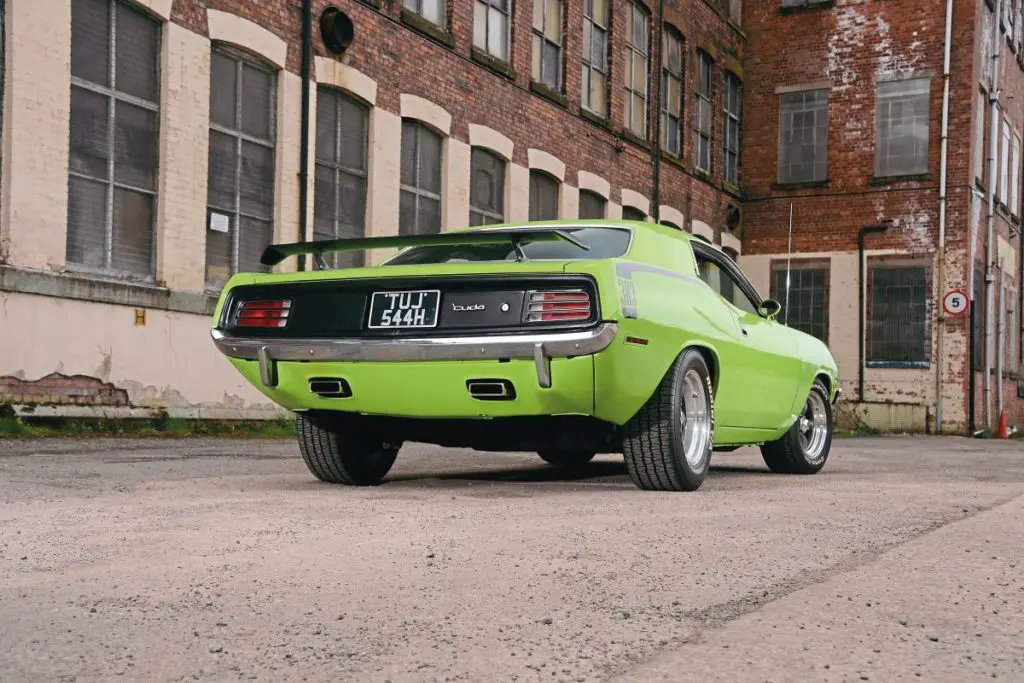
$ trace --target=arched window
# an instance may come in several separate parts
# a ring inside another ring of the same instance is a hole
[[[558,218],[559,182],[548,174],[534,169],[530,171],[529,206],[529,220],[553,220]]]
[[[506,161],[498,155],[482,147],[473,147],[471,154],[470,211],[469,224],[473,226],[500,223],[504,221],[504,197]]]
[[[631,206],[623,206],[622,211],[622,218],[625,220],[642,221],[646,221],[646,216],[641,210]]]
[[[249,271],[267,272],[270,268],[260,263],[261,253],[273,238],[276,179],[276,70],[238,50],[215,44],[211,59],[211,76],[208,202],[209,208],[206,261],[206,286],[216,290],[224,285],[232,273]]]
[[[357,237],[364,237],[367,193],[369,108],[360,101],[337,90],[320,86],[317,91],[317,107],[313,227],[315,240]],[[364,252],[332,252],[324,255],[325,260],[334,268],[364,265]]]
[[[403,235],[440,233],[441,227],[442,145],[442,135],[415,119],[403,118],[402,123],[400,188],[399,234]]]
[[[670,227],[674,229],[682,231],[681,227],[673,222],[668,220],[659,220],[660,224]]]
[[[602,219],[606,217],[606,202],[605,198],[595,192],[586,190],[581,190],[579,194],[579,219]]]

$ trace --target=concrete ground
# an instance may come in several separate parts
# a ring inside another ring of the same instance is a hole
[[[292,442],[67,440],[0,442],[0,681],[190,680],[343,681],[904,681],[1024,681],[1024,443],[898,437],[837,440],[824,472],[812,477],[772,476],[752,449],[716,455],[708,481],[697,493],[650,493],[632,487],[620,458],[601,457],[583,478],[568,478],[529,455],[494,455],[407,445],[384,486],[358,490],[319,483],[307,472]]]

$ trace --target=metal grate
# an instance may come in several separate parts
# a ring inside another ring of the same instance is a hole
[[[233,272],[268,272],[270,268],[260,263],[260,256],[273,237],[275,201],[276,72],[242,53],[217,45],[212,52],[211,73],[208,204],[209,210],[206,246],[206,287],[215,290],[221,288]]]
[[[441,136],[418,121],[402,119],[400,191],[400,235],[439,233],[441,228],[441,160],[442,140]]]
[[[544,173],[531,169],[529,183],[529,220],[552,220],[558,218],[558,181]]]
[[[158,163],[158,126],[160,26],[155,20],[124,2],[107,0],[73,0],[72,9],[71,110],[69,152],[67,262],[82,269],[142,279],[153,278],[156,183]]]
[[[929,285],[927,268],[923,266],[887,266],[872,266],[869,272],[869,297],[867,362],[873,366],[918,367],[927,366],[929,360],[928,309]]]
[[[367,194],[368,148],[368,107],[336,90],[320,87],[317,90],[317,107],[313,227],[315,240],[333,239],[364,236]],[[364,252],[334,252],[324,255],[325,261],[333,268],[356,267],[364,264]]]
[[[780,263],[773,271],[771,285],[771,297],[782,304],[784,308],[778,316],[786,325],[811,335],[827,343],[828,339],[828,271],[822,267],[808,267],[802,264],[794,264],[790,272],[790,287],[788,295],[788,308],[786,304],[786,271],[784,263]]]
[[[474,226],[500,223],[504,221],[505,160],[492,152],[481,148],[473,148],[471,155],[470,218],[470,225]]]

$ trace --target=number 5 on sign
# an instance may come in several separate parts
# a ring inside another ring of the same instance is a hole
[[[948,314],[956,316],[962,315],[967,311],[969,304],[969,300],[967,294],[961,290],[952,290],[945,295],[943,299],[943,305],[944,311]]]

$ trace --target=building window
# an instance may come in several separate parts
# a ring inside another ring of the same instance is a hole
[[[1020,213],[1020,189],[1021,139],[1019,135],[1014,133],[1013,138],[1013,142],[1011,164],[1010,195],[1010,206],[1011,212],[1014,217],[1019,217]]]
[[[440,233],[441,228],[442,140],[441,135],[419,122],[411,119],[402,119],[400,190],[399,233],[403,235]]]
[[[604,219],[606,216],[606,200],[600,195],[594,192],[585,190],[579,191],[579,210],[578,215],[580,219]]]
[[[553,220],[558,218],[559,183],[556,179],[545,173],[535,170],[530,170],[529,197],[529,220]]]
[[[672,228],[681,232],[682,231],[682,227],[673,222],[668,220],[663,219],[658,222],[661,224]]]
[[[509,62],[509,44],[510,8],[511,0],[474,0],[474,32],[473,45],[489,55],[506,62]]]
[[[313,220],[314,240],[362,237],[365,235],[368,165],[368,106],[336,90],[320,87],[317,91],[317,104],[314,202]],[[332,252],[324,255],[325,260],[334,268],[360,266],[364,264],[364,252]]]
[[[711,104],[711,76],[712,66],[711,57],[703,51],[698,50],[698,81],[695,96],[696,101],[694,114],[696,139],[695,144],[695,164],[697,169],[709,173],[711,168],[712,109]]]
[[[740,135],[741,103],[741,82],[734,74],[726,72],[725,127],[724,155],[725,159],[725,180],[733,185],[739,187]]]
[[[1002,119],[1002,131],[1000,149],[999,199],[1006,206],[1009,201],[1009,162],[1011,139],[1010,127],[1007,119]]]
[[[562,56],[561,34],[562,30],[562,0],[533,0],[533,35],[532,76],[533,80],[555,90],[561,90]]]
[[[877,90],[876,175],[881,177],[920,174],[928,171],[929,121],[929,82],[926,78],[899,81],[880,83]]]
[[[427,20],[439,26],[443,26],[445,22],[445,0],[403,0],[403,7],[418,14]]]
[[[780,100],[779,183],[791,183],[824,181],[827,176],[827,114],[828,90],[815,90],[782,94]]]
[[[262,251],[272,241],[275,203],[276,75],[272,70],[238,53],[215,46],[211,59],[210,132],[208,195],[209,213],[206,246],[206,282],[209,289],[220,289],[232,273],[248,271],[266,272],[270,269],[259,262]]]
[[[773,263],[770,296],[784,306],[778,318],[788,326],[813,336],[828,344],[828,308],[829,268],[827,263],[813,262],[793,262],[790,268],[790,283],[787,307],[786,282],[787,269],[785,261]]]
[[[930,345],[928,330],[928,301],[930,294],[928,279],[928,267],[919,265],[887,265],[872,265],[869,271],[868,316],[867,363],[876,367],[922,367],[928,365]]]
[[[729,17],[734,23],[739,24],[742,20],[742,0],[729,0]]]
[[[635,135],[645,139],[647,131],[647,77],[649,70],[649,49],[647,15],[641,5],[634,1],[630,5],[626,28],[625,87],[626,91],[624,101],[626,128]]]
[[[609,22],[608,11],[608,0],[584,0],[583,9],[582,107],[603,117],[607,116],[607,42]]]
[[[662,109],[661,113],[662,147],[668,152],[678,157],[682,155],[682,142],[680,128],[681,121],[683,72],[682,55],[682,37],[673,27],[667,26],[663,34],[661,88]]]
[[[489,150],[477,147],[472,149],[471,156],[470,213],[469,222],[470,226],[504,223],[504,197],[506,161]]]
[[[107,0],[73,0],[72,9],[71,110],[70,121],[66,261],[85,268],[147,279],[153,276],[156,188],[158,165],[158,128],[160,24],[125,2]]]
[[[646,216],[643,211],[635,207],[626,205],[622,207],[622,217],[624,220],[637,221],[646,221]]]
[[[975,182],[982,188],[986,187],[987,177],[986,179],[985,156],[987,133],[986,117],[987,111],[986,101],[987,93],[982,89],[976,93],[976,98],[974,118],[974,135],[975,145],[973,151],[973,163],[975,170]]]
[[[974,338],[974,346],[972,358],[972,369],[983,372],[985,363],[985,311],[986,303],[985,280],[985,265],[983,261],[975,261],[973,275],[973,291],[971,308],[974,316],[972,334]]]

